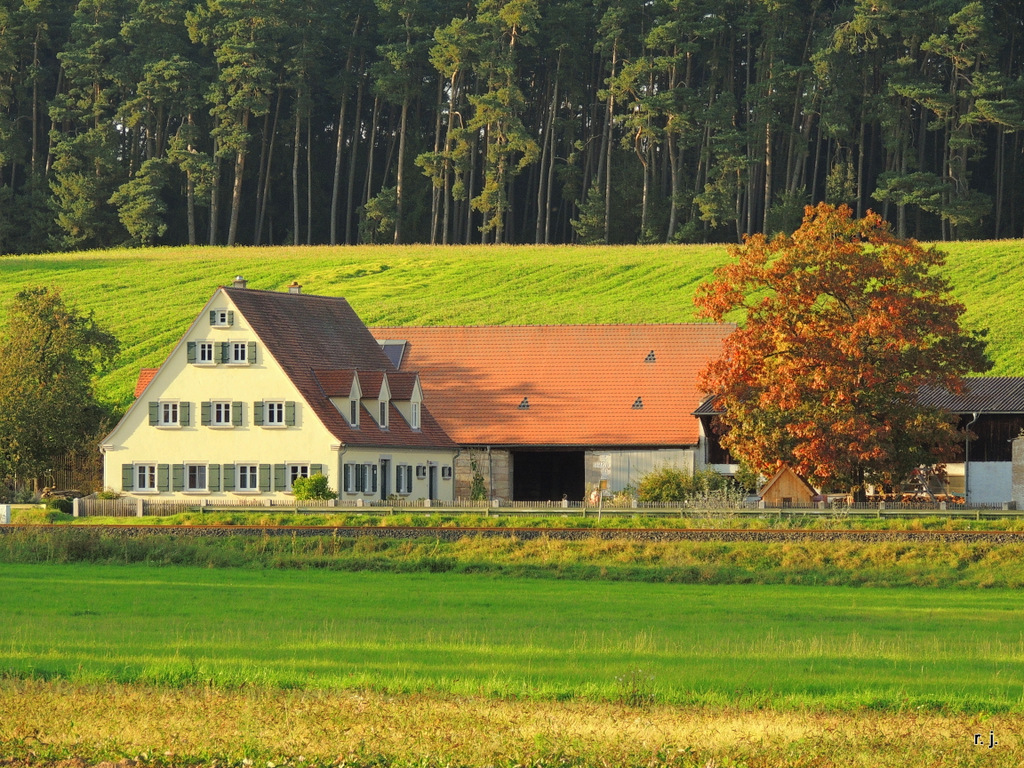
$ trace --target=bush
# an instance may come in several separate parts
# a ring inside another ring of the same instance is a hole
[[[709,495],[730,490],[735,486],[732,480],[711,470],[702,470],[692,475],[674,466],[665,466],[645,475],[640,481],[637,487],[637,499],[642,502],[679,502],[708,497]]]
[[[51,498],[45,501],[46,510],[55,510],[68,515],[73,515],[74,508],[73,501],[69,499],[59,498]]]
[[[293,481],[292,486],[293,495],[296,500],[328,500],[337,498],[337,493],[329,488],[327,478],[323,474],[319,473],[307,478],[297,478]]]

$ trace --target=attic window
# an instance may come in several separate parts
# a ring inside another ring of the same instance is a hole
[[[528,397],[524,397],[518,406],[518,409],[523,410],[529,409],[530,405],[528,399]]]
[[[645,363],[652,363],[656,362],[656,358],[654,350],[651,350],[645,358]]]
[[[643,409],[643,404],[642,397],[638,396],[634,402],[632,406],[633,409]]]

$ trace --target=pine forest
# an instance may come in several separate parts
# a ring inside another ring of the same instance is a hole
[[[424,243],[642,243],[737,242],[745,233],[790,231],[798,225],[805,205],[825,201],[879,212],[899,235],[931,240],[1011,238],[1024,236],[1024,0],[442,0],[0,0],[0,254],[149,245]]]

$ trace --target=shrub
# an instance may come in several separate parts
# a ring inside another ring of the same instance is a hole
[[[299,477],[295,479],[292,484],[293,495],[296,500],[328,500],[337,498],[337,493],[329,488],[327,478],[323,474],[319,473],[306,478]]]
[[[68,515],[73,515],[74,508],[73,501],[69,499],[59,498],[49,498],[45,503],[47,510],[55,510]]]
[[[664,466],[645,475],[640,481],[636,490],[638,500],[642,502],[678,502],[710,497],[735,488],[732,480],[711,470],[704,470],[691,474],[674,466]]]

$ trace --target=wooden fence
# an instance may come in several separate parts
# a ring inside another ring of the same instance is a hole
[[[627,506],[602,503],[596,505],[578,501],[527,502],[458,500],[453,502],[425,501],[376,501],[371,503],[343,500],[317,501],[298,501],[291,499],[150,499],[143,497],[99,498],[95,495],[75,500],[75,515],[81,517],[99,516],[124,517],[166,516],[187,513],[230,512],[267,512],[309,514],[332,512],[364,513],[381,515],[438,513],[494,516],[599,518],[604,516],[665,518],[672,517],[706,518],[751,517],[849,517],[899,518],[934,516],[977,519],[1024,517],[1024,512],[1014,509],[1012,503],[998,506],[919,502],[823,502],[775,507],[765,506],[757,501],[677,503],[633,503]]]

